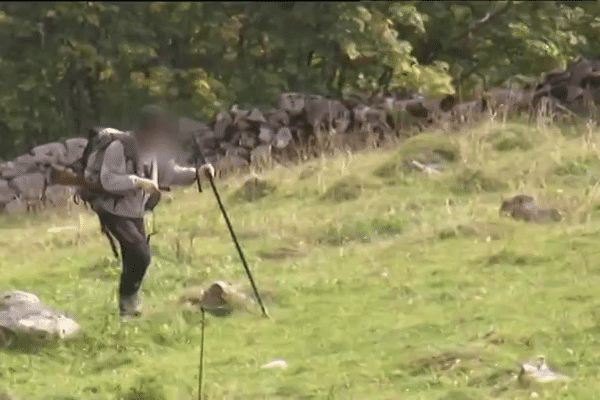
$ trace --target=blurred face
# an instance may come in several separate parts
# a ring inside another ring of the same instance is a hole
[[[162,136],[164,136],[165,124],[161,118],[155,117],[144,122],[135,132],[136,138],[141,145],[145,147],[156,145],[160,141]]]

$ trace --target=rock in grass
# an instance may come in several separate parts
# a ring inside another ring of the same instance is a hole
[[[568,377],[553,369],[548,366],[543,356],[535,360],[526,360],[521,363],[521,369],[518,378],[519,382],[522,386],[527,387],[534,383],[544,383],[558,381],[569,381]]]
[[[261,368],[266,369],[275,368],[279,368],[283,369],[287,368],[288,365],[286,361],[285,360],[277,359],[278,360],[274,360],[261,366]]]
[[[80,327],[78,323],[64,313],[44,305],[36,295],[18,290],[11,290],[0,293],[0,342],[5,346],[10,346],[14,340],[27,339],[36,341],[55,338],[62,339],[70,338],[76,335]]]
[[[222,281],[217,281],[206,287],[191,287],[186,289],[181,297],[181,300],[204,309],[207,312],[218,317],[223,317],[231,315],[235,311],[239,311],[247,309],[253,302],[239,287],[230,283]]]
[[[538,205],[533,197],[526,195],[516,195],[509,199],[503,200],[499,212],[499,216],[507,215],[511,216],[513,219],[518,220],[537,222],[558,222],[562,220],[561,214],[555,208],[543,208]]]

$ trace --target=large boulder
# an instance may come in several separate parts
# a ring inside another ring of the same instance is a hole
[[[31,293],[18,290],[11,290],[0,293],[0,337],[4,346],[10,346],[14,339],[42,340],[52,338],[67,339],[76,335],[80,328],[79,324],[65,313],[44,305],[37,296]]]

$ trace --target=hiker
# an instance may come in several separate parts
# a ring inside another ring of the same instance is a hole
[[[144,218],[149,209],[153,208],[160,198],[159,185],[182,185],[191,184],[210,173],[214,178],[214,170],[211,164],[205,164],[197,168],[179,166],[167,153],[170,129],[166,112],[155,106],[147,106],[142,109],[139,126],[132,133],[133,141],[136,148],[135,154],[128,150],[123,141],[114,140],[105,148],[100,171],[100,183],[105,191],[116,196],[99,196],[91,202],[92,209],[97,213],[103,230],[116,238],[120,245],[122,262],[122,271],[119,288],[119,310],[122,317],[141,315],[141,303],[140,288],[147,269],[151,261],[151,251],[145,232]],[[99,152],[93,150],[89,156],[85,173],[86,179],[90,173],[90,165],[100,165],[96,157]]]

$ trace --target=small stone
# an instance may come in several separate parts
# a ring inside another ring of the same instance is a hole
[[[274,360],[261,366],[261,368],[265,369],[272,368],[279,368],[283,369],[287,368],[288,365],[286,361],[284,360],[278,359],[280,360]]]

